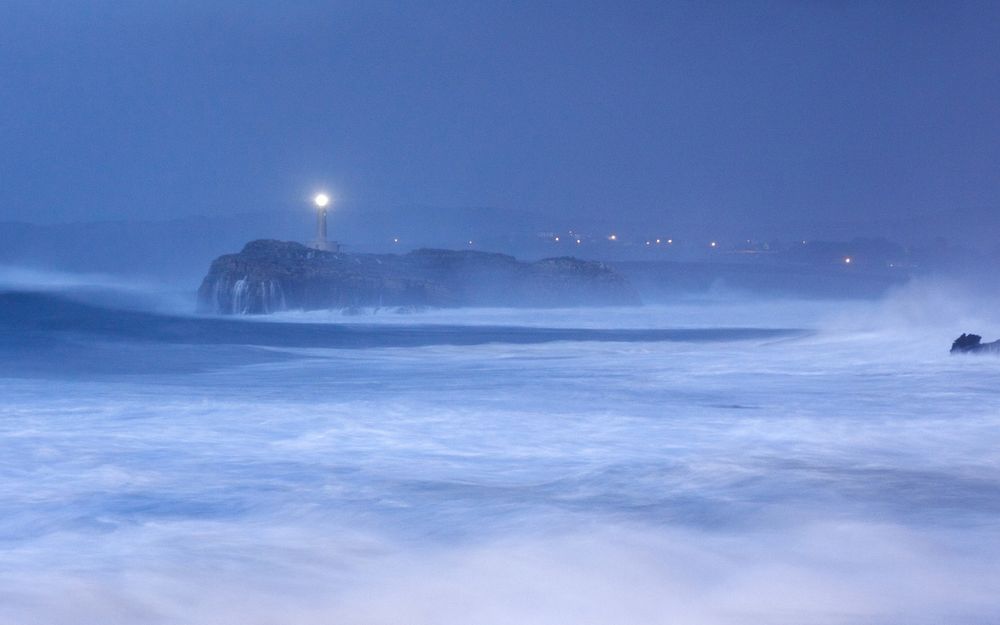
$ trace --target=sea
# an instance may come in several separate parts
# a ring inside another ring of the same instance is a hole
[[[1000,333],[1000,308],[947,281],[917,280],[875,299],[805,299],[705,292],[636,308],[395,310],[283,313],[266,317],[220,318],[193,315],[193,300],[144,285],[31,274],[0,282],[0,623],[7,625],[267,625],[980,624],[1000,623],[1000,358],[949,355],[950,342],[961,332]]]

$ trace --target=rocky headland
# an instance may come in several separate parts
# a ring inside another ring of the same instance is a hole
[[[987,343],[981,343],[982,337],[979,335],[970,333],[968,334],[964,333],[953,342],[950,353],[989,353],[1000,354],[1000,340]]]
[[[316,250],[297,243],[272,240],[259,240],[248,243],[241,252],[218,257],[212,264],[198,291],[198,311],[214,314],[263,314],[285,310],[349,309],[363,307],[473,307],[478,306],[533,307],[612,306],[641,304],[639,295],[627,279],[604,263],[562,257],[524,263],[508,255],[465,250],[419,249],[406,254],[359,254]]]

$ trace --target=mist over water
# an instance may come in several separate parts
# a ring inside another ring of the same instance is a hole
[[[1000,357],[948,352],[962,332],[999,340],[1000,192],[1000,2],[693,1],[573,2],[145,2],[7,0],[0,7],[0,625],[1000,625]],[[501,303],[512,308],[421,309],[425,302]],[[635,307],[529,309],[581,303]],[[224,314],[281,309],[271,317]],[[285,311],[344,304],[340,311]],[[319,256],[294,242],[344,255]]]
[[[878,301],[816,301],[704,298],[634,309],[431,311],[414,315],[344,316],[295,312],[267,321],[291,332],[303,322],[373,324],[372,329],[435,325],[458,335],[481,326],[511,326],[511,335],[547,329],[799,328],[801,333],[692,341],[651,334],[648,340],[594,340],[584,333],[553,342],[511,342],[498,335],[476,345],[429,341],[417,346],[333,347],[186,344],[149,338],[52,334],[64,359],[58,373],[35,369],[0,381],[0,623],[384,624],[515,623],[985,623],[1000,619],[1000,496],[999,359],[949,356],[950,341],[961,332],[1000,329],[994,304],[956,284],[914,283]],[[9,365],[23,337],[6,329],[0,348]]]

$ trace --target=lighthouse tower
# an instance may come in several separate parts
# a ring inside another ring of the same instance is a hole
[[[317,210],[317,231],[315,240],[312,242],[311,247],[318,250],[328,251],[339,252],[339,244],[336,242],[332,242],[327,239],[327,217],[330,201],[330,197],[324,193],[320,193],[313,197],[313,202]]]

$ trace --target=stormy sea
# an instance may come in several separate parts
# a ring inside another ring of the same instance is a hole
[[[404,315],[382,310],[349,317],[336,313],[287,313],[261,318],[195,317],[187,300],[127,286],[23,275],[0,289],[0,619],[3,625],[524,624],[983,624],[1000,619],[1000,358],[948,355],[949,342],[961,332],[1000,327],[984,308],[939,284],[910,284],[876,300],[802,300],[707,294],[637,308],[430,310]]]

